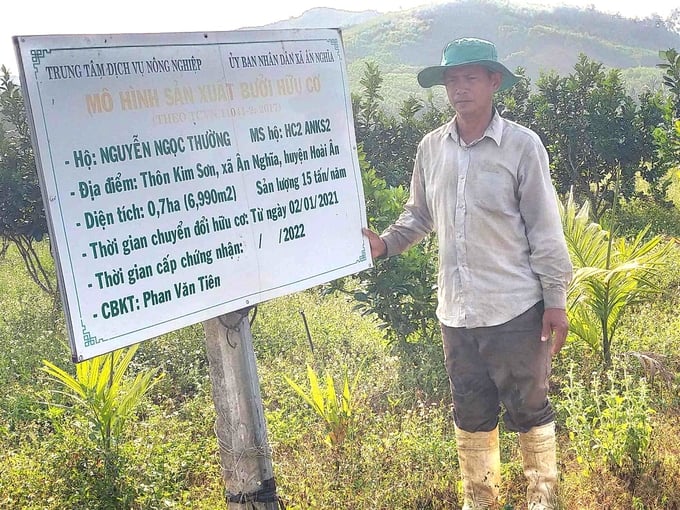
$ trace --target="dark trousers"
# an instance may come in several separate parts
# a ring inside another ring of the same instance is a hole
[[[459,429],[469,432],[492,431],[498,424],[502,403],[504,408],[503,419],[508,431],[525,432],[534,427],[546,424],[554,420],[554,412],[548,400],[549,379],[551,363],[551,343],[541,341],[543,303],[539,302],[527,311],[506,323],[497,326],[478,328],[453,328],[442,325],[442,333],[446,368],[451,384],[454,420]]]

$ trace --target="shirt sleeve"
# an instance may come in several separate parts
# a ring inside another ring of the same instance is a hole
[[[402,213],[396,221],[382,233],[381,237],[386,244],[388,257],[402,253],[421,240],[432,231],[433,225],[432,215],[427,203],[427,197],[423,167],[423,156],[422,141],[417,152],[411,181],[409,198]]]
[[[530,262],[532,269],[541,281],[545,308],[555,308],[566,309],[566,301],[567,287],[572,277],[572,266],[565,239],[557,202],[557,196],[550,177],[548,155],[538,136],[534,134],[523,153],[518,170],[518,187],[520,212],[524,221],[530,250]]]

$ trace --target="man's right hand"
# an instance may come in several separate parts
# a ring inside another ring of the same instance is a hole
[[[362,233],[368,238],[370,246],[371,251],[371,255],[373,259],[384,257],[387,255],[387,247],[384,241],[374,232],[366,228],[362,228]]]

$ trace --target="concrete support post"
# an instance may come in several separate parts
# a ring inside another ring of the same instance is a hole
[[[227,492],[227,508],[231,510],[276,510],[278,506],[270,449],[267,438],[266,426],[247,310],[234,312],[203,322],[204,327],[214,403],[217,414],[215,429],[219,445],[222,474]]]

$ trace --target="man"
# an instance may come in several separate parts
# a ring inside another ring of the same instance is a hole
[[[557,354],[565,342],[568,326],[565,310],[567,288],[572,268],[563,234],[555,192],[550,179],[547,152],[535,132],[500,117],[493,105],[493,93],[512,87],[520,79],[498,61],[495,44],[480,39],[466,38],[453,41],[444,50],[441,65],[424,69],[417,75],[421,87],[443,85],[456,114],[451,121],[425,136],[418,146],[408,201],[400,218],[380,236],[364,228],[374,258],[399,254],[433,231],[438,234],[439,250],[438,297],[437,316],[441,323],[446,366],[453,397],[453,410],[464,497],[464,510],[495,507],[498,503],[500,468],[498,425],[502,402],[505,428],[519,433],[524,469],[528,481],[527,496],[529,510],[554,509],[557,478],[554,413],[547,396],[551,354]]]

